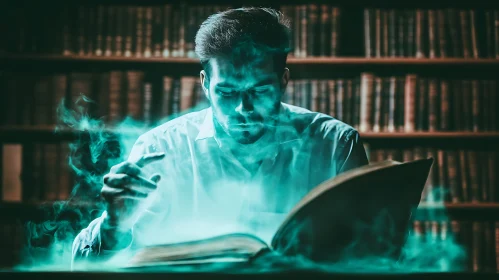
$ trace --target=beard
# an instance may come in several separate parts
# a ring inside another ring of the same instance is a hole
[[[255,114],[248,116],[244,116],[238,115],[229,117],[225,123],[221,124],[215,116],[215,121],[215,125],[222,136],[221,138],[225,140],[234,141],[240,144],[252,144],[258,141],[265,134],[275,129],[278,117],[278,113],[274,113],[272,116],[265,119],[260,114]]]
[[[252,144],[256,142],[264,135],[269,132],[273,131],[276,127],[277,122],[278,118],[278,111],[273,113],[266,118],[258,114],[254,114],[246,117],[240,115],[234,116],[229,117],[227,121],[223,127],[226,134],[230,137],[235,141],[241,144]]]

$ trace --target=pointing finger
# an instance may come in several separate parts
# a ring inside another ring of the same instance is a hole
[[[165,157],[165,153],[161,152],[157,152],[159,153],[152,153],[143,155],[136,163],[137,166],[142,167],[143,167],[148,164],[162,159]]]
[[[140,187],[147,189],[152,190],[156,189],[156,184],[155,182],[145,178],[141,176],[130,176],[126,174],[109,174],[105,176],[104,177],[104,184],[113,187],[122,187],[130,185]]]

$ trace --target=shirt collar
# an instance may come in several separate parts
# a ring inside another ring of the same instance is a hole
[[[280,122],[277,127],[276,134],[276,139],[279,144],[286,143],[292,141],[298,140],[300,138],[298,133],[292,122],[289,109],[281,102],[280,118]],[[215,129],[213,119],[213,114],[212,109],[210,106],[206,111],[204,119],[199,129],[199,131],[195,141],[201,140],[209,138],[214,138],[215,134]]]
[[[213,121],[212,108],[210,107],[206,109],[206,113],[204,118],[203,123],[202,123],[197,136],[195,140],[202,140],[208,138],[213,138],[214,136],[214,132],[215,130]]]

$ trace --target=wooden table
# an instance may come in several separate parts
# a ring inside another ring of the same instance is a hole
[[[352,280],[356,279],[369,280],[412,280],[429,279],[438,280],[471,279],[475,280],[490,279],[499,279],[499,274],[493,273],[381,273],[377,274],[363,273],[329,273],[309,271],[293,271],[266,273],[248,273],[244,274],[236,273],[205,273],[201,272],[197,273],[190,273],[170,272],[166,273],[156,272],[132,272],[128,273],[122,272],[24,272],[4,271],[0,273],[0,279],[5,280],[16,280],[25,279],[36,280],[41,279],[60,280],[64,279],[79,280],[137,280],[135,279],[144,280],[174,280],[178,279],[187,280],[228,279],[234,280],[241,279],[255,279],[259,280],[276,279],[305,279],[309,280],[314,279]]]

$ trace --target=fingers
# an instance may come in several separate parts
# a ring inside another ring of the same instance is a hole
[[[152,153],[144,155],[136,162],[132,162],[126,161],[113,166],[110,170],[110,173],[116,173],[114,174],[120,173],[127,174],[131,176],[138,176],[143,175],[141,169],[143,167],[153,162],[160,160],[164,158],[165,154],[160,152],[161,153]]]
[[[116,198],[138,199],[142,199],[147,197],[148,194],[143,192],[128,188],[119,188],[111,187],[107,185],[103,185],[105,186],[101,189],[101,194],[104,199],[108,201],[112,201],[117,199]]]
[[[111,187],[125,187],[132,188],[141,187],[145,189],[145,191],[149,190],[150,191],[156,189],[156,182],[147,179],[141,176],[132,176],[125,174],[115,174],[111,173],[104,176],[104,184]]]
[[[155,175],[151,176],[150,180],[156,183],[158,183],[160,181],[161,177],[159,174],[153,174]]]
[[[138,166],[134,163],[126,161],[118,164],[112,167],[110,171],[112,173],[120,173],[127,174],[133,176],[137,176],[141,174],[141,170],[139,166]]]
[[[109,174],[104,177],[104,185],[101,190],[101,194],[104,199],[108,201],[116,201],[117,198],[124,199],[142,199],[147,197],[150,192],[156,189],[156,184],[154,181],[148,180],[142,177],[133,177],[126,174]]]
[[[139,167],[143,167],[146,165],[151,163],[162,159],[165,157],[165,153],[161,152],[157,152],[159,153],[152,153],[143,155],[136,163],[137,166]]]

